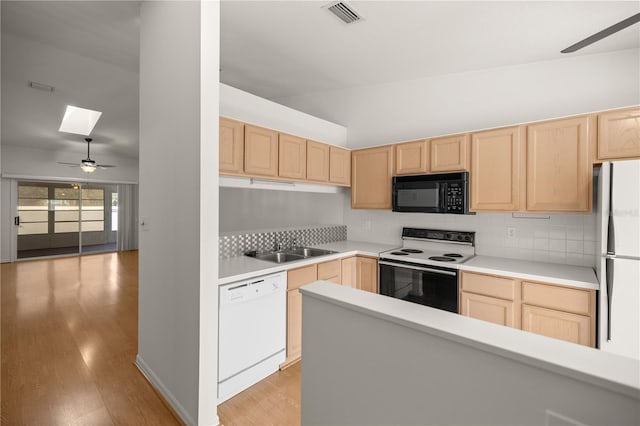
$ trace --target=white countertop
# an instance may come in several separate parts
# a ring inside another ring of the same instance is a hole
[[[301,287],[303,296],[316,298],[396,323],[422,332],[436,335],[525,363],[567,375],[579,380],[596,384],[640,400],[640,361],[595,349],[510,328],[432,308],[331,283],[327,281],[317,281]]]
[[[503,258],[486,256],[476,256],[464,263],[459,265],[459,270],[496,275],[502,275],[521,279],[546,282],[555,284],[595,290],[599,290],[599,284],[593,268],[560,264],[537,262],[507,258]]]
[[[277,264],[272,262],[260,260],[246,256],[240,256],[219,260],[219,276],[218,285],[222,285],[267,274],[293,269],[317,263],[358,255],[377,257],[380,252],[390,250],[397,247],[397,245],[380,244],[367,242],[349,241],[341,241],[337,242],[311,246],[313,247],[336,251],[339,253],[318,257],[314,257],[302,260]]]

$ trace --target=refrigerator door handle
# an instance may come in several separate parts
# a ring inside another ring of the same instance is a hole
[[[607,341],[611,341],[611,327],[612,307],[614,275],[614,258],[607,257],[605,263],[606,270],[606,274],[607,300]]]
[[[608,222],[607,239],[607,254],[615,254],[615,233],[613,211],[613,180],[614,176],[613,172],[614,166],[611,162],[609,170],[610,175],[609,184]]]

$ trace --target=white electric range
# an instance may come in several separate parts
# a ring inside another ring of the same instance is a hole
[[[425,229],[421,228],[403,228],[402,240],[404,244],[399,248],[380,253],[379,267],[380,287],[380,294],[456,313],[459,311],[458,292],[458,266],[471,258],[475,255],[475,232]]]

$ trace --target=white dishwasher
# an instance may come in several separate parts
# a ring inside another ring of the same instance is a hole
[[[279,366],[285,359],[286,331],[286,297],[287,277],[286,272],[282,272],[224,285],[219,287],[219,346],[218,369],[218,404],[226,400],[278,370]]]

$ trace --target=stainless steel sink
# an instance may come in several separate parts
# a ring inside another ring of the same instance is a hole
[[[301,255],[305,257],[310,257],[321,256],[335,253],[337,252],[329,250],[314,248],[302,247],[298,247],[285,251],[288,253],[296,254],[297,255]]]
[[[256,259],[268,261],[276,263],[284,263],[314,257],[327,255],[336,253],[335,251],[306,247],[298,247],[290,249],[275,251],[266,251],[262,252],[254,251],[250,251],[243,253],[247,256],[256,258]]]

